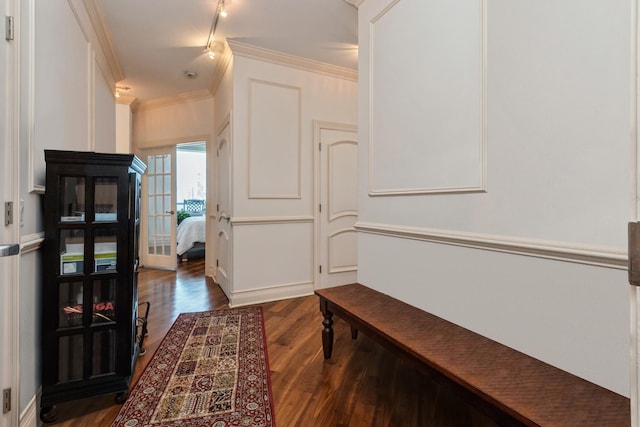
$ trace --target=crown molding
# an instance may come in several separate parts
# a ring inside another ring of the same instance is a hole
[[[212,99],[213,97],[212,93],[208,90],[204,89],[204,90],[189,92],[172,96],[154,99],[137,103],[134,106],[134,110],[139,111],[153,109],[184,103],[197,101],[207,99]]]
[[[286,66],[316,73],[338,78],[354,81],[358,81],[358,71],[348,68],[325,63],[260,47],[252,45],[231,38],[226,40],[234,56],[236,55],[264,61],[279,65]]]
[[[115,82],[117,82],[124,79],[124,75],[116,52],[114,46],[109,29],[105,23],[104,15],[98,0],[83,0],[84,6],[93,28],[95,35],[104,55],[106,62],[106,64],[113,77]]]
[[[355,8],[359,8],[359,6],[365,1],[363,0],[343,0],[347,3],[355,7]]]
[[[136,100],[136,97],[124,95],[119,95],[121,96],[116,98],[116,104],[120,104],[127,105],[131,106]]]
[[[213,79],[210,89],[211,94],[216,95],[220,84],[228,68],[231,63],[232,57],[231,50],[226,42],[222,48],[221,52],[218,52],[218,56]]]

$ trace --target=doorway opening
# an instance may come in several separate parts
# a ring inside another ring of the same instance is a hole
[[[206,142],[200,141],[180,144],[176,144],[176,194],[177,232],[176,236],[178,261],[203,258],[205,254],[206,236],[206,184],[207,180],[206,165]]]

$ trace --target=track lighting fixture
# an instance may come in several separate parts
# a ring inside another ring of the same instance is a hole
[[[126,91],[130,90],[130,87],[124,86],[116,86],[115,92],[114,95],[117,99],[118,98],[120,97],[122,92],[126,92]]]
[[[217,4],[215,14],[212,23],[209,35],[205,49],[205,51],[211,59],[215,59],[216,53],[214,50],[214,37],[219,17],[223,17],[223,18],[227,16],[227,12],[225,8],[225,0],[217,0]]]

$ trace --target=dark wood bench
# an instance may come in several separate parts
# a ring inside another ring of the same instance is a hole
[[[350,325],[352,337],[356,339],[358,330],[405,358],[437,379],[449,384],[470,403],[487,414],[501,425],[554,426],[630,426],[630,403],[629,399],[492,340],[360,284],[351,284],[337,287],[317,290],[323,319],[322,340],[325,360],[331,358],[333,342],[333,314],[337,315]]]

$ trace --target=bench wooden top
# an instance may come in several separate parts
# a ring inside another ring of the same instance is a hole
[[[332,288],[320,289],[315,292],[326,305],[328,310],[339,316],[368,326],[378,337],[388,341],[414,359],[440,373],[490,404],[527,425],[558,426],[630,426],[630,403],[629,399],[478,334],[369,288],[359,284],[351,284]]]

